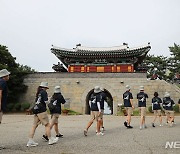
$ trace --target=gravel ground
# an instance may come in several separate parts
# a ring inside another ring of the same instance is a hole
[[[86,115],[74,116],[60,116],[59,120],[59,124],[60,132],[65,136],[59,140],[57,144],[53,145],[49,145],[41,139],[42,135],[43,135],[45,130],[43,126],[41,125],[38,127],[35,135],[34,140],[40,144],[36,147],[26,147],[29,132],[32,125],[33,119],[33,115],[11,115],[4,115],[2,124],[0,124],[0,146],[4,145],[5,149],[0,149],[0,153],[7,154],[33,154],[35,153],[42,154],[40,153],[47,154],[51,153],[56,154],[68,154],[72,153],[85,154],[91,153],[118,154],[132,154],[142,154],[157,154],[180,154],[180,149],[170,148],[165,149],[165,145],[167,141],[180,141],[180,116],[175,118],[176,124],[172,127],[165,125],[161,128],[157,123],[155,128],[151,127],[151,123],[152,119],[150,116],[146,118],[148,128],[143,130],[139,130],[139,125],[140,117],[132,117],[132,123],[133,129],[128,129],[123,126],[123,123],[126,117],[118,116],[112,116],[108,115],[104,116],[105,136],[95,136],[95,122],[91,127],[88,132],[88,136],[86,138],[83,134],[83,131],[87,124],[91,116]],[[52,136],[55,136],[54,130],[52,130]],[[164,122],[166,117],[163,117]]]

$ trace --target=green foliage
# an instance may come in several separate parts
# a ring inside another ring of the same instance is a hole
[[[133,115],[135,116],[139,116],[140,115],[139,110],[140,109],[137,109],[133,110]]]
[[[8,83],[8,102],[14,103],[18,102],[18,100],[21,94],[25,92],[27,88],[28,87],[23,84],[24,76],[31,72],[34,72],[34,70],[29,67],[25,65],[25,66],[19,64],[15,62],[16,58],[12,56],[10,52],[9,52],[7,47],[5,46],[0,45],[0,70],[2,69],[6,69],[11,72],[10,76],[10,80],[6,83]]]
[[[69,115],[81,115],[81,113],[75,111],[70,109],[64,108],[63,110],[62,108],[62,113]]]
[[[21,106],[21,108],[24,112],[27,108],[28,110],[30,106],[30,103],[22,103]]]
[[[173,108],[173,109],[177,114],[179,111],[179,106],[180,105],[176,104],[175,105]]]
[[[154,75],[152,74],[156,74],[161,78],[165,80],[173,80],[176,74],[180,74],[180,46],[174,43],[174,45],[173,47],[169,47],[171,55],[171,57],[157,56],[151,55],[147,55],[143,62],[147,67],[148,65],[148,69],[147,73],[148,73],[147,77],[150,78]]]
[[[14,109],[14,104],[13,103],[9,103],[8,105],[7,103],[7,109],[8,111],[12,111],[13,107]]]
[[[21,104],[20,103],[16,103],[14,106],[14,108],[17,110],[15,111],[20,111],[21,107]]]
[[[152,113],[153,113],[152,108],[152,106],[149,106],[148,109],[149,112]]]

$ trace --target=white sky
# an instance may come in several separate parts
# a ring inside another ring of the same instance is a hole
[[[27,65],[38,71],[53,71],[51,67],[59,61],[50,50],[52,44],[56,46],[67,48],[72,48],[76,46],[76,44],[80,43],[84,46],[93,47],[109,47],[122,45],[123,42],[127,42],[130,47],[137,47],[151,42],[152,49],[148,53],[158,55],[169,56],[170,54],[168,46],[173,46],[174,43],[180,44],[180,0],[0,0],[0,45],[6,45],[13,56],[17,58],[17,62],[24,65]]]

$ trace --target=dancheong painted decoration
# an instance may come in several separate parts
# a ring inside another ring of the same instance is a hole
[[[124,44],[120,46],[110,47],[105,47],[101,48],[93,47],[89,47],[81,46],[81,44],[77,44],[75,48],[71,49],[62,48],[58,47],[52,46],[51,50],[54,55],[61,61],[56,65],[52,67],[55,71],[60,72],[113,72],[130,72],[143,71],[144,68],[143,68],[141,64],[143,60],[144,59],[151,48],[150,43],[144,46],[133,48],[129,48],[127,43],[122,43]]]

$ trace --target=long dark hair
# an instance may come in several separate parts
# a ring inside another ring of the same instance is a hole
[[[36,99],[38,97],[39,93],[43,88],[44,87],[39,86],[37,89],[36,95]]]

